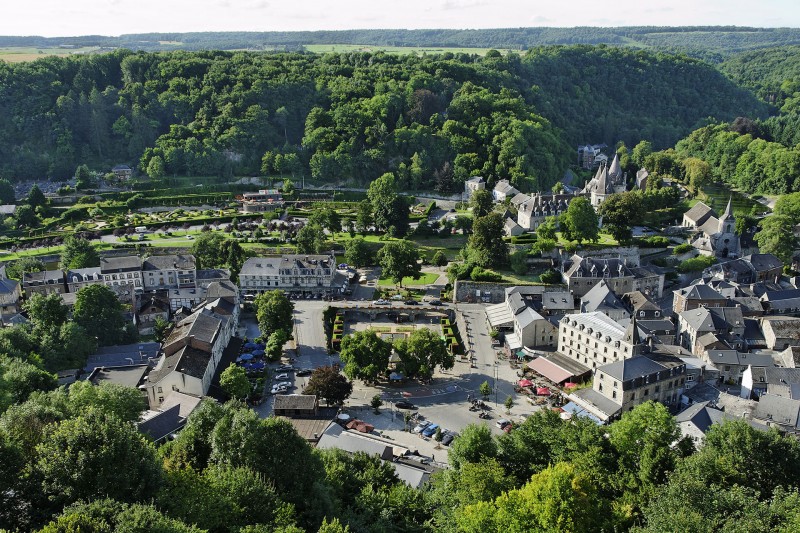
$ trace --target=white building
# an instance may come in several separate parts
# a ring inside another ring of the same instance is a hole
[[[142,266],[141,259],[137,256],[122,256],[120,257],[103,257],[100,261],[100,272],[103,277],[104,284],[110,287],[118,287],[128,285],[133,285],[135,292],[141,292],[143,287],[142,280]]]
[[[196,264],[195,257],[190,254],[178,254],[176,255],[160,255],[147,257],[142,262],[142,269],[143,285],[146,290],[165,289],[189,289],[196,288]]]
[[[558,351],[569,359],[574,361],[589,369],[594,369],[600,366],[632,357],[638,353],[639,347],[637,327],[633,321],[625,328],[600,311],[596,312],[567,315],[563,317],[559,323],[558,342]]]
[[[258,257],[248,259],[243,265],[239,275],[239,287],[242,295],[252,295],[273,290],[280,290],[302,294],[335,294],[343,292],[348,284],[346,276],[337,273],[334,255],[301,255],[297,254],[278,257]]]

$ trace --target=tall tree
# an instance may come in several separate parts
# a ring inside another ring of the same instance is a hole
[[[378,257],[382,270],[382,276],[390,279],[395,283],[402,285],[402,281],[404,277],[418,278],[421,272],[421,266],[419,262],[419,251],[417,246],[413,242],[406,240],[399,240],[386,243],[382,249],[378,252]]]
[[[77,294],[73,314],[74,321],[83,328],[90,337],[96,338],[99,345],[104,346],[116,344],[122,338],[125,321],[122,315],[122,306],[114,292],[104,285],[89,285],[80,289]]]
[[[416,329],[407,339],[395,343],[395,349],[401,359],[401,364],[406,376],[411,377],[419,376],[430,377],[437,366],[441,366],[444,370],[454,367],[455,359],[453,354],[449,353],[441,339],[431,330],[426,328]]]
[[[508,264],[509,257],[507,244],[503,241],[504,233],[504,224],[501,214],[493,212],[483,217],[477,218],[473,224],[473,232],[470,236],[468,243],[468,256],[471,261],[483,267],[502,267]]]
[[[293,327],[293,320],[292,316],[294,308],[294,304],[289,300],[283,291],[277,290],[260,293],[254,300],[254,305],[259,326],[262,335],[268,335],[277,330],[282,330],[291,336]]]
[[[374,255],[371,247],[362,237],[357,237],[345,243],[345,261],[349,264],[360,268],[374,263]]]
[[[602,217],[603,225],[614,238],[621,243],[628,243],[632,237],[632,232],[631,227],[639,222],[642,216],[642,205],[641,196],[636,190],[619,194],[614,194],[607,198],[600,206],[598,214]]]
[[[569,240],[576,240],[580,243],[585,240],[596,241],[599,235],[598,220],[597,215],[587,198],[583,197],[577,197],[572,200],[569,205],[566,212],[561,215],[561,227],[565,238]]]
[[[761,220],[759,224],[760,230],[755,234],[755,239],[759,246],[761,253],[769,253],[774,255],[780,259],[784,264],[790,264],[793,252],[797,247],[797,239],[793,232],[793,224],[790,217],[783,215],[771,215]]]
[[[27,195],[26,202],[31,208],[35,209],[42,206],[46,205],[47,200],[43,193],[37,184],[34,184]]]
[[[329,366],[317,367],[312,374],[304,391],[304,394],[312,394],[321,399],[324,399],[328,405],[342,405],[347,398],[352,394],[353,386],[352,382],[333,368]]]
[[[297,253],[302,254],[316,254],[323,251],[325,244],[325,233],[321,226],[314,224],[307,224],[300,229],[296,235]]]
[[[407,201],[405,197],[399,195],[396,180],[393,174],[387,173],[371,183],[366,194],[371,204],[375,226],[386,232],[390,227],[395,227],[395,234],[401,236],[407,232],[409,215]]]
[[[4,204],[12,204],[16,202],[16,199],[14,187],[11,184],[7,179],[0,179],[0,201]]]
[[[476,219],[487,215],[493,211],[494,207],[494,201],[491,192],[485,189],[479,189],[481,190],[474,191],[470,199],[470,206],[472,210],[473,217]]]
[[[245,369],[235,364],[231,364],[220,374],[220,387],[232,398],[240,400],[246,398],[250,391],[250,384]]]
[[[380,338],[372,329],[356,332],[343,338],[340,350],[340,358],[344,365],[344,373],[352,379],[361,379],[368,382],[377,380],[378,376],[387,370],[391,353],[391,345]]]
[[[484,424],[469,424],[462,432],[458,439],[454,440],[448,454],[448,460],[450,464],[454,469],[458,470],[468,463],[481,463],[486,460],[496,458],[497,454],[497,445],[488,426]]]
[[[96,267],[100,265],[100,259],[98,254],[90,242],[85,239],[72,235],[65,237],[63,250],[61,254],[61,261],[60,265],[62,269],[75,269],[92,267]]]

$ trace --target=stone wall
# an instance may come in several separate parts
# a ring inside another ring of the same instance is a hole
[[[500,303],[505,301],[505,288],[521,285],[517,283],[478,282],[467,280],[461,281],[456,281],[453,293],[453,302],[474,303]],[[476,291],[480,291],[480,296],[478,296]]]

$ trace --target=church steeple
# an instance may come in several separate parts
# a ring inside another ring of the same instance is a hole
[[[732,195],[731,195],[728,202],[725,210],[723,214],[719,219],[718,230],[721,233],[733,233],[735,226],[735,218],[733,214],[732,207]]]

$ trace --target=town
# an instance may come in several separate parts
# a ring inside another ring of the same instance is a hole
[[[798,31],[788,28],[644,27],[491,30],[408,30],[141,34],[68,38],[0,37],[0,197],[0,531],[160,531],[202,533],[461,533],[551,531],[799,531],[800,525],[800,183]]]

